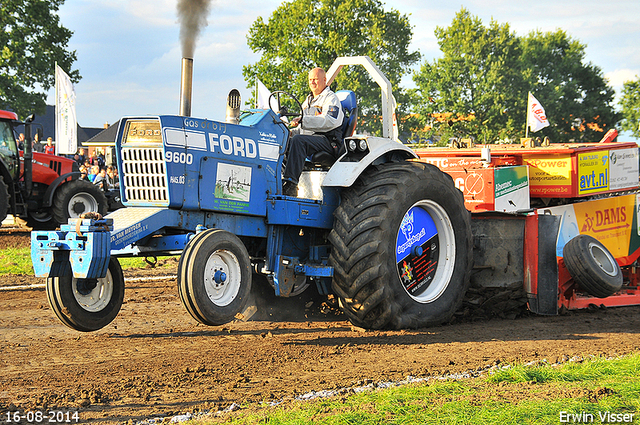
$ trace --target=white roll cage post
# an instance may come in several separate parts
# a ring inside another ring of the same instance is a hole
[[[390,82],[382,72],[368,56],[357,56],[353,57],[338,57],[331,66],[327,72],[327,85],[330,85],[343,67],[350,65],[362,65],[381,88],[382,98],[383,138],[395,140],[393,128],[394,122],[396,102],[392,94],[392,87]]]

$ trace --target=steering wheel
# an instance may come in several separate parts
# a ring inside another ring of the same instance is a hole
[[[271,109],[280,117],[300,117],[302,122],[303,114],[303,108],[301,102],[292,94],[288,92],[284,91],[273,91],[269,97],[268,102]],[[289,112],[286,106],[282,106],[280,103],[280,94],[286,95],[295,101],[300,111]],[[277,105],[278,111],[274,110],[271,104],[271,99],[276,97],[277,101]]]

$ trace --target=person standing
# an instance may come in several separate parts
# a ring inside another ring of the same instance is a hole
[[[47,143],[44,148],[44,153],[48,154],[55,155],[55,147],[53,144],[52,138],[50,137],[47,138]]]
[[[85,151],[83,147],[80,147],[78,151],[78,157],[77,161],[79,165],[84,165],[85,163],[86,158],[85,155]]]
[[[24,150],[25,137],[24,133],[20,133],[17,141],[18,143],[18,149],[22,151]]]
[[[38,133],[37,132],[34,136],[34,138],[32,144],[33,152],[37,152],[41,153],[44,152],[44,148],[42,144],[39,139]]]

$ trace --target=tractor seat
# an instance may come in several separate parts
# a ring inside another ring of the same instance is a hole
[[[353,135],[357,121],[357,101],[355,93],[349,90],[341,90],[336,92],[341,104],[344,114],[344,119],[341,126],[342,134],[340,142],[342,143],[346,137],[349,137]],[[325,151],[321,151],[316,153],[312,156],[310,161],[316,166],[322,168],[330,168],[337,159],[337,158]]]

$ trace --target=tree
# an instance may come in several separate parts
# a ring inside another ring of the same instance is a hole
[[[631,81],[627,81],[623,84],[622,97],[619,103],[622,109],[622,115],[623,119],[621,125],[623,130],[631,131],[635,138],[640,138],[640,78],[636,76],[636,80]]]
[[[544,33],[537,31],[531,33],[522,40],[522,53],[524,89],[533,92],[545,109],[550,125],[538,133],[549,136],[552,141],[598,141],[610,128],[614,128],[619,118],[613,107],[615,92],[607,83],[600,68],[591,63],[584,63],[586,45],[570,38],[562,29],[557,31]]]
[[[385,11],[380,0],[294,0],[284,3],[275,10],[267,22],[260,17],[252,24],[248,36],[248,45],[253,51],[262,54],[257,63],[244,66],[243,73],[249,88],[253,88],[256,76],[271,90],[287,90],[302,101],[308,94],[307,74],[309,70],[317,66],[327,69],[338,56],[369,56],[385,74],[395,88],[411,66],[419,60],[419,52],[409,52],[412,30],[408,18],[395,10]],[[368,76],[365,70],[355,67],[342,69],[332,88],[353,90],[358,94],[359,128],[375,132],[381,130],[380,111],[381,101],[380,88]],[[406,105],[405,94],[398,90],[394,94],[401,108]]]
[[[425,62],[419,71],[414,74],[414,80],[418,88],[418,95],[415,99],[415,111],[424,119],[423,124],[432,127],[436,136],[445,140],[454,136],[472,136],[481,140],[491,140],[509,135],[515,124],[513,115],[509,113],[517,102],[518,93],[504,89],[517,85],[520,66],[518,59],[520,55],[520,44],[515,34],[510,31],[508,24],[500,25],[493,20],[488,28],[483,26],[479,18],[473,16],[463,8],[456,16],[449,28],[436,27],[435,34],[444,56],[431,63]]]
[[[80,81],[79,72],[70,70],[76,59],[76,52],[65,50],[72,32],[61,25],[59,17],[56,13],[65,0],[0,0],[0,20],[2,28],[0,32],[0,108],[12,110],[23,117],[31,113],[44,114],[46,106],[46,93],[55,83],[55,63],[62,67],[74,82]]]
[[[444,56],[431,63],[425,62],[414,77],[417,87],[414,97],[414,111],[419,114],[422,128],[431,128],[430,133],[445,140],[453,136],[475,137],[478,141],[489,142],[507,138],[517,140],[525,135],[527,97],[530,90],[545,109],[551,125],[532,136],[549,136],[552,141],[597,140],[619,120],[612,106],[615,91],[607,85],[600,68],[590,63],[584,63],[585,46],[569,37],[564,31],[546,32],[535,31],[523,38],[510,31],[508,24],[499,24],[492,20],[488,28],[463,8],[456,16],[449,27],[436,29],[435,33]]]

